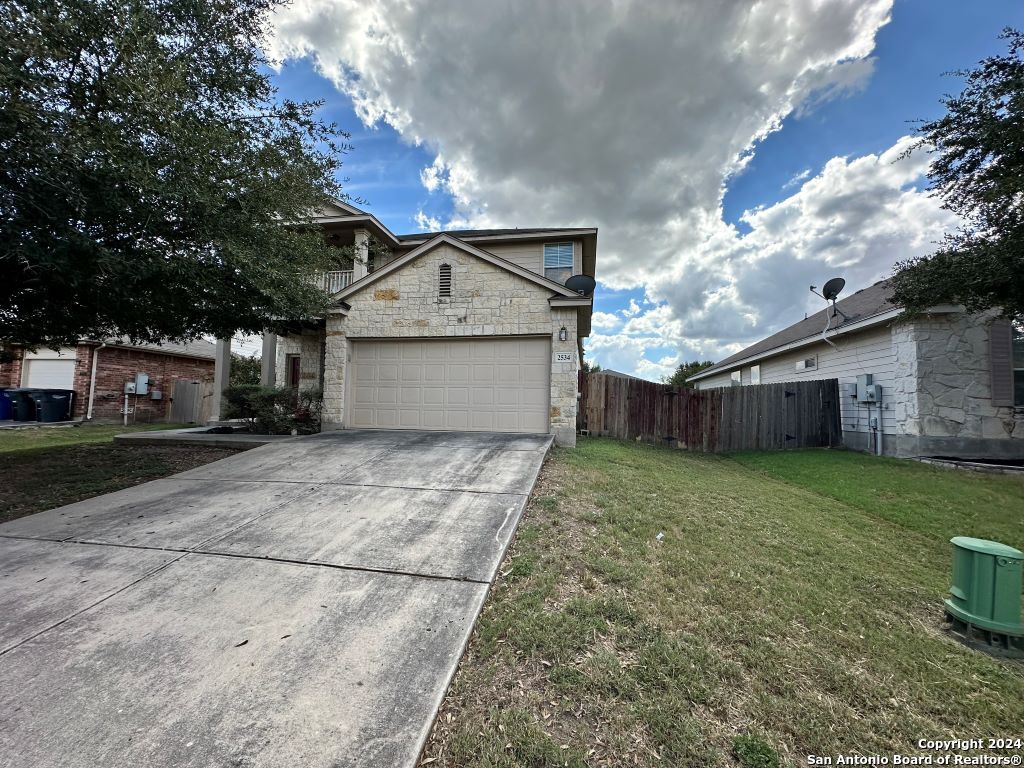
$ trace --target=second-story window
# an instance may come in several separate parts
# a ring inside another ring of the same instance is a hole
[[[439,270],[439,288],[438,293],[439,297],[450,297],[452,290],[452,269],[450,265],[445,263],[440,265]]]
[[[572,275],[573,265],[573,243],[549,243],[544,245],[544,276],[552,281],[562,284]]]

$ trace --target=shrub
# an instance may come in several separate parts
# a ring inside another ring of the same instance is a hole
[[[320,431],[322,407],[322,392],[318,390],[303,390],[298,392],[288,387],[266,387],[250,385],[230,386],[224,393],[226,403],[225,418],[246,420],[250,432],[261,434],[312,434]]]

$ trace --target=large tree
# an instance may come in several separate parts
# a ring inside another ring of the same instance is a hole
[[[1009,42],[1009,53],[984,59],[975,70],[955,73],[967,79],[962,93],[943,99],[947,114],[920,127],[921,142],[935,155],[929,171],[933,192],[943,200],[943,206],[961,216],[965,224],[954,234],[947,236],[935,254],[898,264],[892,280],[896,302],[916,312],[941,303],[963,304],[970,312],[999,307],[1007,315],[1024,315],[1024,34],[1007,28],[1001,37]]]
[[[679,365],[672,375],[664,378],[664,383],[673,386],[687,388],[694,388],[694,384],[686,381],[687,378],[696,374],[705,369],[715,364],[711,361],[695,361],[684,362]]]
[[[67,343],[78,337],[120,335],[147,341],[260,331],[270,319],[302,319],[322,309],[327,296],[305,278],[329,261],[329,247],[308,219],[339,191],[334,177],[347,135],[317,118],[318,103],[280,100],[272,84],[262,46],[267,20],[279,0],[9,0],[0,7],[0,305],[0,341],[33,345]]]

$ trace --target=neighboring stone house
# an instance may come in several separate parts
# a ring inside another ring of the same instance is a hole
[[[324,429],[370,428],[553,433],[560,445],[574,445],[582,339],[590,334],[592,297],[564,287],[570,275],[595,275],[596,228],[469,230],[396,236],[365,211],[340,203],[318,219],[331,243],[355,246],[360,256],[351,267],[323,276],[334,303],[321,321],[290,329],[286,335],[264,335],[263,382],[324,390]],[[221,341],[219,381],[226,381],[229,345]],[[369,238],[373,237],[388,249],[370,258]]]
[[[148,394],[129,397],[129,421],[141,423],[166,420],[176,380],[207,381],[213,379],[215,344],[201,339],[186,343],[134,344],[118,340],[97,341],[84,340],[75,346],[58,350],[42,349],[31,352],[16,347],[8,352],[8,360],[0,363],[0,388],[17,387],[33,387],[73,390],[72,418],[111,421],[123,419],[125,384],[142,372],[150,378]]]
[[[747,348],[687,379],[700,389],[739,385],[831,378],[839,379],[844,443],[851,448],[873,450],[880,441],[883,454],[897,456],[940,456],[974,458],[1024,458],[1024,337],[1019,326],[992,313],[966,314],[958,307],[935,307],[924,316],[911,318],[890,302],[889,284],[883,280],[836,303],[841,314],[832,315],[832,308],[815,314]],[[881,394],[877,403],[855,397],[857,378],[870,373]]]

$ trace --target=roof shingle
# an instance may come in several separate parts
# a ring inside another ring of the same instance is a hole
[[[797,341],[821,334],[826,326],[827,314],[832,314],[831,306],[811,315],[719,362],[709,368],[702,370],[692,378],[726,370],[738,362],[750,357],[762,354]],[[840,315],[833,319],[831,328],[840,328],[844,325],[890,311],[898,307],[890,301],[891,293],[888,280],[882,280],[837,302],[836,306],[850,319],[846,320]]]

